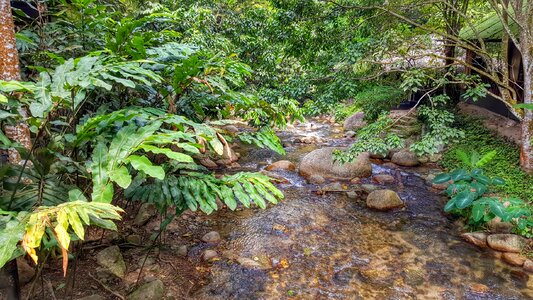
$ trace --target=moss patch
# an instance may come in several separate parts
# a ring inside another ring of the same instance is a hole
[[[483,168],[487,176],[498,176],[502,178],[506,181],[506,185],[502,187],[498,191],[510,197],[518,197],[533,204],[533,176],[527,174],[520,169],[519,162],[520,151],[517,146],[495,135],[483,126],[479,120],[474,118],[466,118],[462,117],[455,125],[465,131],[465,137],[462,141],[452,144],[444,154],[441,166],[447,169],[451,169],[463,167],[460,161],[456,158],[455,153],[456,149],[462,149],[469,152],[476,151],[483,154],[493,150],[497,150],[497,156],[488,164]]]

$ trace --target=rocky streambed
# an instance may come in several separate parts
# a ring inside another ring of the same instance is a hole
[[[74,299],[98,295],[99,299],[254,299],[533,299],[533,276],[522,267],[514,266],[499,259],[501,253],[466,242],[461,236],[462,227],[459,221],[441,212],[446,199],[439,194],[438,186],[431,186],[430,179],[440,170],[432,163],[415,166],[409,154],[397,154],[393,161],[414,167],[402,167],[389,161],[363,156],[345,173],[329,163],[327,155],[334,148],[345,147],[354,141],[351,137],[344,137],[340,126],[317,121],[298,125],[279,133],[287,153],[284,157],[268,150],[243,147],[236,149],[242,155],[232,170],[263,171],[279,180],[278,187],[285,193],[285,199],[277,205],[264,209],[220,210],[209,216],[198,213],[187,212],[169,225],[165,235],[161,237],[162,246],[146,251],[161,222],[149,207],[129,208],[129,215],[134,216],[122,225],[124,236],[95,234],[101,241],[90,250],[84,249],[77,264],[78,273],[74,290]],[[45,282],[49,280],[56,287],[63,282],[59,265],[47,271]],[[104,261],[111,261],[111,268],[120,274],[105,278]],[[49,294],[45,284],[41,295],[46,298]],[[318,149],[318,154],[312,159],[307,155]],[[488,237],[474,236],[481,242]],[[103,257],[106,250],[110,256]]]

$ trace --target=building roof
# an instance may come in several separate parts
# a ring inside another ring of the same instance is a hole
[[[461,39],[470,40],[478,39],[480,38],[486,40],[501,40],[502,34],[505,30],[500,18],[496,13],[491,13],[488,17],[481,21],[475,23],[471,26],[467,24],[460,30],[459,36]],[[511,9],[509,20],[509,27],[514,34],[518,33],[518,27],[516,23],[513,19],[514,12]]]

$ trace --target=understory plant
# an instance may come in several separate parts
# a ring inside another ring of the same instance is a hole
[[[369,152],[373,154],[380,155],[385,157],[391,149],[403,147],[404,144],[402,139],[397,134],[390,132],[391,127],[394,122],[386,113],[380,116],[377,120],[359,129],[357,133],[357,139],[345,152],[337,151],[335,153],[335,158],[342,163],[353,161],[363,152]]]
[[[487,164],[496,156],[497,152],[492,151],[482,155],[475,151],[469,154],[461,150],[456,150],[456,157],[463,163],[464,168],[456,169],[449,172],[437,175],[433,181],[434,184],[448,184],[445,193],[450,199],[445,205],[444,211],[459,215],[467,219],[468,226],[474,229],[485,227],[487,223],[497,217],[504,222],[511,222],[514,226],[513,232],[529,237],[533,236],[533,221],[531,207],[524,201],[520,199],[512,197],[508,198],[502,198],[490,193],[492,187],[497,186],[505,185],[505,181],[499,177],[490,177],[485,175],[482,168]]]

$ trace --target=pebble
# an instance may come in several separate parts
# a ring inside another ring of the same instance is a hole
[[[212,231],[207,233],[200,239],[204,242],[209,243],[217,243],[221,241],[221,239],[220,234],[216,231]]]

